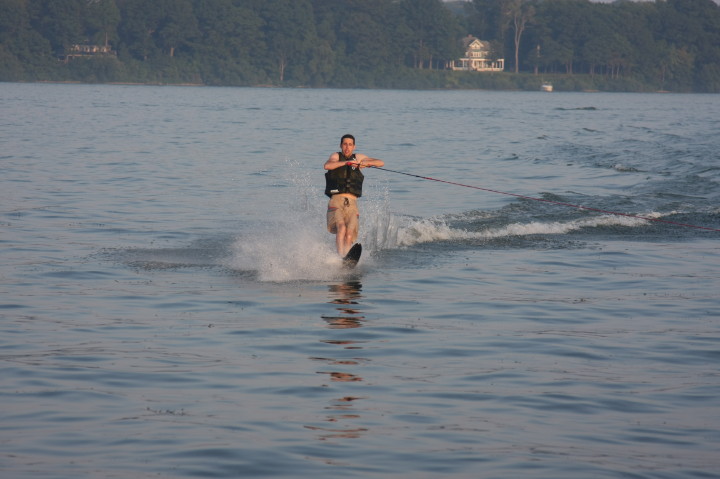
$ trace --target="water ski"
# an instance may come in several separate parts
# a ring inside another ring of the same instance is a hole
[[[362,247],[360,243],[355,243],[351,248],[347,254],[343,259],[343,267],[349,269],[354,268],[359,260],[362,252]]]

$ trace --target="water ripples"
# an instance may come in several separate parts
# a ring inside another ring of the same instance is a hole
[[[3,151],[0,196],[0,338],[3,470],[14,477],[554,477],[698,478],[716,476],[718,435],[718,284],[716,233],[691,230],[462,189],[370,170],[362,206],[363,259],[353,272],[342,271],[324,226],[320,165],[336,145],[335,132],[357,131],[363,152],[386,159],[389,168],[552,200],[718,227],[715,108],[696,96],[598,95],[477,92],[394,92],[6,84],[0,99],[9,114],[0,131],[8,141]]]

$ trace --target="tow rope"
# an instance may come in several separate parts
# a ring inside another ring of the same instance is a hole
[[[471,185],[450,181],[384,168],[383,167],[369,166],[372,168],[413,177],[425,180],[433,181],[499,194],[530,200],[542,202],[584,210],[638,219],[663,223],[683,227],[719,232],[720,229],[677,222],[638,215],[623,213],[580,205],[529,196],[512,193]]]

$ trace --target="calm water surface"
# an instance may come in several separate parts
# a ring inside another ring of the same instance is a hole
[[[676,95],[247,89],[11,84],[0,85],[0,470],[5,478],[233,477],[712,478],[720,472],[720,245],[720,96]],[[343,272],[324,227],[323,163],[346,131],[357,135],[359,151],[385,160],[387,169],[467,185],[459,186],[381,170],[367,170],[361,222],[364,257],[352,273]],[[711,228],[699,229],[567,207],[536,198]]]

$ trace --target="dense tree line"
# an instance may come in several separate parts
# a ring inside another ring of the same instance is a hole
[[[540,78],[548,78],[566,89],[657,90],[720,92],[720,7],[711,0],[663,0],[640,2],[593,3],[588,0],[476,0],[445,3],[437,0],[0,0],[0,81],[67,80],[101,82],[201,83],[211,85],[268,85],[330,87],[439,88],[536,88]],[[468,33],[492,42],[495,57],[505,57],[508,72],[501,75],[445,71],[447,63],[462,56],[460,39]],[[73,58],[73,44],[107,45],[113,54]]]
[[[536,73],[586,74],[592,78],[599,76],[630,88],[636,83],[676,91],[699,91],[720,92],[720,6],[711,0],[663,0],[634,2],[626,0],[618,0],[613,3],[592,3],[586,0],[475,0],[465,6],[469,28],[479,36],[497,43],[516,71],[530,71]]]

